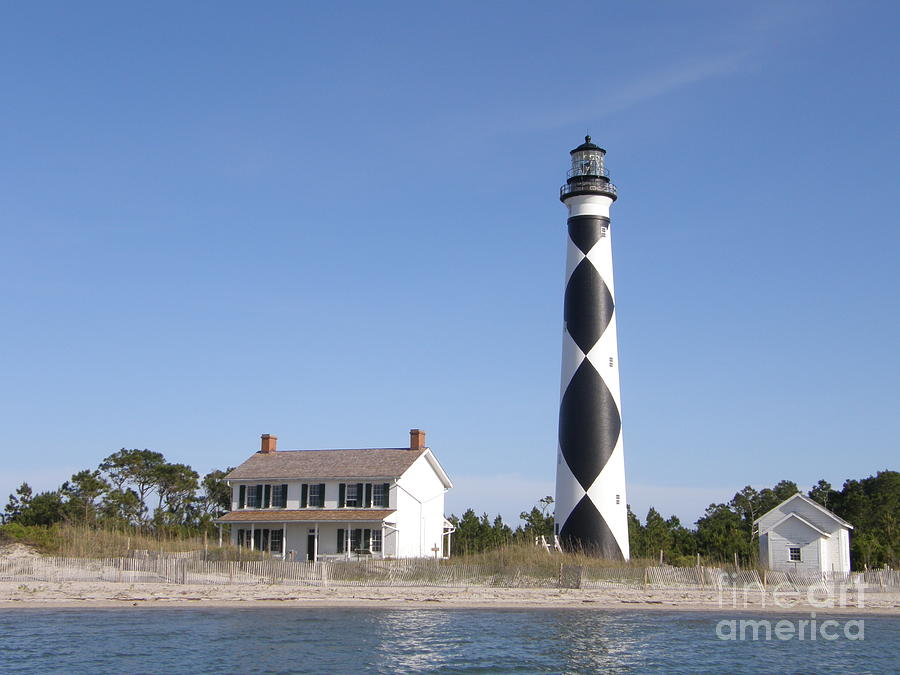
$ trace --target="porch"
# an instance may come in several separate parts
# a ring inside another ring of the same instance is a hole
[[[219,529],[219,544],[223,543],[223,525],[230,525],[230,544],[252,550],[266,552],[279,559],[312,561],[331,560],[382,559],[396,557],[398,529],[386,519],[395,511],[366,509],[353,510],[343,509],[328,510],[317,509],[306,511],[268,510],[238,511],[232,512],[215,521]]]

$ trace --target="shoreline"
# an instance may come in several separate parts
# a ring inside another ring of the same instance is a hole
[[[475,587],[333,587],[329,588],[251,585],[244,586],[182,585],[153,583],[131,584],[104,582],[35,583],[0,582],[0,610],[25,609],[100,609],[126,608],[145,609],[202,609],[247,608],[336,609],[340,608],[503,610],[530,609],[593,609],[607,611],[709,612],[726,614],[745,613],[841,615],[900,615],[900,593],[865,593],[862,607],[856,606],[858,599],[852,594],[845,598],[843,607],[837,597],[833,608],[809,603],[805,593],[779,594],[780,607],[771,594],[750,593],[747,598],[701,590],[509,588]]]

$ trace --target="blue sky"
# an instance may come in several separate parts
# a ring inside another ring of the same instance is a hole
[[[410,427],[420,427],[455,482],[447,510],[459,513],[467,506],[512,518],[554,489],[566,212],[557,199],[571,150],[588,130],[604,148],[621,197],[612,210],[628,500],[642,517],[651,504],[688,522],[747,483],[761,488],[786,478],[807,487],[822,477],[836,484],[896,466],[900,436],[898,231],[896,214],[897,14],[894,2],[730,3],[368,3],[22,3],[4,6],[0,23],[0,305],[3,384],[0,388],[0,496],[23,480],[47,490],[121,447],[152,448],[202,471],[238,464],[257,448],[260,433],[277,434],[284,449],[405,445]]]

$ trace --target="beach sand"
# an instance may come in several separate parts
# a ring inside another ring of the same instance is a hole
[[[592,589],[469,587],[376,587],[239,584],[192,584],[88,582],[22,582],[0,581],[0,609],[23,608],[68,608],[159,607],[176,608],[253,607],[338,608],[342,607],[500,609],[523,608],[688,611],[742,611],[779,613],[811,611],[834,614],[900,614],[900,593],[865,589],[862,598],[855,591],[834,599],[834,608],[816,604],[817,596],[808,597],[806,592],[761,593],[757,591],[741,592],[687,589],[618,588]],[[9,557],[38,557],[27,547],[16,544],[0,548],[0,554]]]
[[[594,590],[575,589],[399,587],[315,587],[272,585],[191,585],[148,583],[74,582],[60,583],[40,582],[28,583],[0,582],[0,609],[23,608],[196,607],[293,607],[338,608],[342,607],[507,609],[516,608],[592,608],[610,610],[742,611],[779,613],[812,611],[831,614],[900,614],[900,593],[865,592],[862,600],[854,593],[848,594],[841,607],[840,598],[835,598],[835,608],[811,604],[805,593],[780,593],[777,602],[770,591],[764,598],[759,592],[733,596],[729,591],[721,594],[711,590],[602,589]]]

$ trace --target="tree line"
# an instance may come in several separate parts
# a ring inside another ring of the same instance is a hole
[[[212,470],[202,477],[187,464],[168,462],[161,452],[124,448],[107,456],[96,468],[79,471],[57,489],[36,494],[24,481],[10,498],[1,516],[3,523],[16,523],[27,526],[50,526],[61,521],[97,527],[130,527],[155,534],[199,535],[213,531],[213,519],[230,510],[231,492],[223,477],[234,469]],[[652,506],[643,522],[627,507],[631,557],[658,559],[670,564],[692,564],[698,554],[706,561],[732,561],[735,556],[745,565],[758,563],[758,536],[752,522],[800,490],[794,481],[783,480],[771,487],[759,490],[747,485],[726,502],[710,504],[692,528],[684,526],[675,515],[665,518]],[[809,497],[853,525],[851,533],[851,556],[855,567],[899,566],[900,560],[900,473],[886,470],[860,480],[847,479],[839,491],[822,479],[807,493]],[[499,516],[477,515],[474,508],[448,518],[456,529],[451,541],[451,555],[476,554],[516,543],[531,543],[542,536],[552,544],[554,531],[553,498],[547,495],[529,511],[520,513],[520,522],[514,529]]]
[[[753,522],[786,499],[800,491],[796,483],[784,479],[772,487],[758,490],[749,485],[740,490],[728,502],[710,504],[693,528],[685,527],[675,515],[665,518],[654,508],[650,508],[643,522],[627,507],[631,557],[657,559],[672,565],[687,565],[695,562],[698,554],[707,562],[731,562],[736,557],[743,564],[752,566],[758,563],[759,541]],[[890,566],[897,567],[900,562],[900,473],[886,470],[860,480],[847,479],[840,490],[836,490],[826,481],[820,480],[806,495],[854,526],[850,536],[852,561],[855,568]],[[554,523],[550,507],[554,500],[548,496],[530,511],[519,514],[521,522],[514,531],[499,515],[491,519],[486,512],[480,517],[470,508],[460,517],[449,517],[456,529],[452,539],[452,555],[481,553],[515,542],[531,542],[542,536],[552,544]]]
[[[61,521],[101,527],[132,527],[155,533],[199,534],[212,530],[212,520],[230,509],[231,491],[223,479],[233,468],[212,471],[202,476],[188,465],[168,462],[162,453],[145,449],[122,449],[105,458],[96,469],[85,469],[74,474],[57,489],[36,494],[25,481],[11,495],[2,515],[3,524],[16,523],[27,526],[49,526]]]

